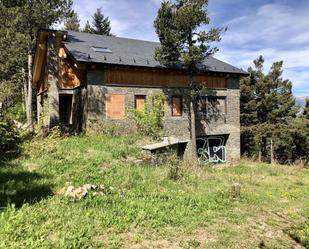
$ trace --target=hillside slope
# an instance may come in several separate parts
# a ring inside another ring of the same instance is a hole
[[[178,180],[170,180],[169,175],[173,165],[164,165],[157,167],[141,163],[135,160],[143,155],[139,147],[142,138],[134,136],[121,137],[85,136],[81,137],[53,138],[33,141],[25,145],[25,152],[22,157],[8,162],[1,162],[0,173],[0,207],[0,248],[7,248],[294,248],[303,248],[298,241],[306,245],[306,227],[302,225],[309,221],[306,211],[309,204],[309,171],[301,168],[282,166],[273,166],[242,161],[239,166],[214,168],[208,167],[197,169],[182,168]],[[88,195],[80,199],[64,195],[70,185],[76,187],[85,184],[94,184],[98,189],[89,191]],[[234,181],[242,185],[240,197],[234,197],[231,193],[231,185]]]

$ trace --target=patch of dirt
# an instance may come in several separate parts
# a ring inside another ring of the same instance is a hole
[[[58,234],[54,233],[50,233],[47,238],[49,240],[53,242],[56,242],[60,240],[58,239],[60,239]]]
[[[287,213],[278,212],[270,210],[263,210],[258,208],[244,210],[243,220],[236,219],[234,220],[227,217],[218,217],[209,223],[208,227],[195,230],[189,233],[173,232],[173,228],[164,228],[160,234],[143,231],[137,231],[120,234],[116,236],[125,243],[121,248],[128,249],[163,249],[204,248],[235,248],[286,248],[303,249],[304,247],[292,239],[286,231],[293,225],[295,221],[291,219]],[[103,235],[96,238],[108,245],[112,239]],[[166,231],[166,237],[163,232]],[[252,214],[249,217],[248,213]]]
[[[145,240],[138,244],[133,244],[127,245],[122,248],[127,249],[184,249],[177,244],[173,242],[165,240],[154,240],[156,241],[149,240]]]

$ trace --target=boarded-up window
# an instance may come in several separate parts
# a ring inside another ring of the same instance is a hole
[[[146,96],[144,95],[136,95],[135,98],[135,108],[138,110],[143,110],[145,108]]]
[[[182,97],[180,96],[173,96],[172,99],[172,116],[182,116]]]
[[[106,118],[111,119],[123,119],[125,115],[125,95],[115,94],[108,94],[110,95],[106,95]]]

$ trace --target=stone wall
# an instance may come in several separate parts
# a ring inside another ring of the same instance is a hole
[[[37,104],[38,122],[47,130],[56,125],[58,125],[59,121],[59,91],[58,87],[59,75],[59,63],[57,51],[58,51],[60,42],[57,37],[51,36],[47,41],[46,52],[47,56],[46,56],[47,78],[48,90],[39,94],[37,97]]]

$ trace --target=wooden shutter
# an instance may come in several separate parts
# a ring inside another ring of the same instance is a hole
[[[123,119],[125,115],[125,95],[115,94],[110,94],[106,95],[106,118],[111,119]]]
[[[138,110],[143,110],[145,107],[146,96],[144,95],[136,95],[135,98],[135,108]]]
[[[182,116],[182,97],[180,96],[173,96],[172,99],[172,116]]]

